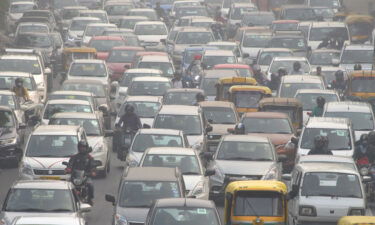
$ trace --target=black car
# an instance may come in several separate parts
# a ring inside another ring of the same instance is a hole
[[[13,110],[8,107],[4,106],[0,106],[0,164],[4,165],[5,164],[9,164],[13,166],[17,166],[19,161],[22,157],[22,151],[21,146],[24,138],[24,132],[22,131],[26,126],[26,125],[18,122]]]

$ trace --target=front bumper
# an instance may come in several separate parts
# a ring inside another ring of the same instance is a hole
[[[46,180],[68,180],[70,179],[70,175],[65,173],[65,170],[63,169],[48,169],[42,168],[44,169],[37,168],[33,168],[33,174],[26,174],[21,172],[20,175],[21,179],[30,180],[39,180],[37,179]]]

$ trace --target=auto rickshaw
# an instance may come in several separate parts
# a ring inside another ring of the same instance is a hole
[[[355,71],[350,74],[348,78],[346,93],[347,98],[348,100],[357,101],[365,101],[369,102],[372,106],[373,110],[375,110],[375,70],[371,71]]]
[[[225,191],[224,225],[245,224],[253,225],[276,224],[282,224],[286,225],[288,216],[287,203],[286,197],[287,193],[287,188],[285,184],[279,181],[271,180],[248,180],[244,181],[236,181],[229,183]]]
[[[289,115],[290,118],[293,124],[293,127],[297,130],[302,128],[303,124],[303,112],[302,103],[298,100],[294,98],[278,98],[272,97],[270,98],[266,98],[262,99],[259,103],[259,111],[276,112],[283,112]]]
[[[229,101],[233,102],[235,104],[237,112],[240,114],[247,112],[254,112],[258,111],[258,104],[261,99],[265,97],[271,97],[272,93],[272,92],[269,88],[264,86],[244,85],[235,85],[229,88]]]
[[[257,85],[257,83],[255,79],[254,78],[246,77],[225,77],[219,79],[216,85],[216,96],[215,100],[218,101],[228,101],[230,87],[234,86],[235,85]]]
[[[63,69],[64,69],[66,73],[69,69],[71,62],[76,59],[94,59],[96,56],[96,52],[97,52],[95,48],[80,47],[76,47],[74,48],[64,48],[62,56],[63,65]]]
[[[374,27],[375,23],[375,19],[371,16],[365,15],[350,15],[346,17],[345,22],[347,25],[350,32],[351,40],[352,43],[357,43],[362,44],[368,41],[372,41],[372,31]]]
[[[338,225],[375,225],[375,216],[345,216],[341,218],[340,219],[337,224]]]

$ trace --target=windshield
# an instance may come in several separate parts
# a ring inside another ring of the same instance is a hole
[[[91,92],[92,93],[97,97],[104,97],[106,96],[105,92],[106,93],[105,89],[103,85],[89,84],[80,83],[76,84],[72,83],[67,83],[69,84],[63,84],[62,89],[62,90],[79,91]]]
[[[306,50],[307,46],[304,38],[281,38],[277,37],[270,40],[269,47],[274,48],[285,48],[301,50]]]
[[[210,208],[204,208],[200,207],[198,208],[184,207],[178,208],[180,207],[170,207],[166,208],[158,207],[153,220],[151,224],[154,225],[176,224],[193,225],[201,224],[208,225],[219,225],[218,217],[214,209]]]
[[[288,74],[292,74],[291,73],[293,70],[293,65],[295,61],[291,60],[280,60],[276,61],[277,60],[273,61],[270,67],[270,72],[276,74],[277,74],[278,69],[282,67],[282,68],[286,69]],[[310,66],[307,61],[298,61],[301,65],[301,70],[300,68],[301,74],[308,74],[310,71]]]
[[[107,74],[107,72],[104,64],[102,63],[74,63],[74,61],[71,65],[69,72],[69,76],[86,76],[101,77],[105,77]]]
[[[199,116],[189,115],[176,115],[160,114],[155,118],[154,128],[162,128],[169,129],[182,130],[187,135],[201,135],[202,133],[202,122]]]
[[[203,76],[203,79],[201,83],[201,89],[203,89],[206,95],[209,96],[216,96],[216,86],[218,79],[219,78],[204,78]]]
[[[109,5],[104,8],[104,9],[107,13],[110,16],[114,16],[118,15],[121,16],[126,14],[130,9],[134,8],[132,4],[127,4],[121,5],[117,4],[115,5]]]
[[[120,113],[119,111],[118,116],[121,117],[124,113],[125,115],[125,106],[127,105],[131,105],[134,107],[135,111],[136,114],[141,118],[154,118],[159,110],[161,105],[160,104],[159,102],[147,102],[141,101],[137,102],[133,101],[131,102],[127,102],[121,106]]]
[[[258,103],[261,99],[263,96],[263,94],[259,92],[246,91],[243,91],[239,92],[233,93],[235,99],[234,100],[236,107],[243,108],[258,108]]]
[[[139,134],[135,136],[134,141],[131,147],[131,151],[138,152],[143,152],[147,149],[151,147],[184,147],[183,145],[183,141],[181,137],[181,136],[174,135],[158,134]]]
[[[124,41],[122,40],[91,40],[89,44],[89,47],[95,48],[98,52],[109,52],[113,47],[125,45]]]
[[[58,0],[54,0],[52,1],[53,9],[62,9],[63,7],[72,6],[78,6],[78,4],[76,0],[63,0],[65,1]]]
[[[128,14],[128,16],[141,16],[149,18],[147,19],[153,21],[157,21],[158,19],[158,17],[155,11],[129,11]]]
[[[291,53],[293,52],[262,52],[259,57],[258,64],[259,65],[270,65],[274,57],[284,56],[286,57],[294,55]]]
[[[120,28],[134,29],[135,25],[138,22],[145,21],[148,19],[121,19],[119,27]]]
[[[282,217],[284,213],[283,197],[280,193],[269,191],[238,191],[235,197],[235,201],[236,203],[234,209],[234,213],[233,211],[234,216],[244,216],[248,217],[251,216],[274,217]]]
[[[152,76],[160,76],[160,74],[158,73],[129,73],[125,72],[124,75],[123,79],[120,82],[120,86],[123,87],[128,87],[132,80],[137,77]]]
[[[108,23],[108,21],[106,13],[97,12],[93,13],[89,12],[84,12],[82,13],[81,11],[80,16],[81,17],[93,17],[98,18],[101,22],[106,23]]]
[[[134,29],[134,33],[137,35],[167,35],[168,33],[168,32],[164,24],[143,24],[141,25],[136,25]]]
[[[128,94],[132,96],[137,96],[135,95],[144,96],[163,96],[168,89],[172,87],[171,86],[169,82],[152,82],[139,81],[135,82],[132,82],[128,90]]]
[[[109,27],[111,26],[106,27],[108,26],[87,26],[85,32],[84,31],[84,36],[95,36],[102,35],[103,32]]]
[[[188,7],[184,8],[186,7],[182,8],[178,8],[176,11],[176,16],[177,18],[181,18],[187,16],[202,16],[207,17],[209,16],[206,9],[202,7],[194,7],[192,8]]]
[[[45,119],[49,119],[50,117],[56,113],[65,112],[82,112],[91,113],[93,112],[91,106],[89,105],[71,104],[47,104],[44,114],[43,118]]]
[[[45,25],[38,25],[34,24],[32,25],[20,25],[18,29],[18,33],[20,34],[25,33],[49,33],[49,30],[47,26]],[[20,42],[24,41],[26,38],[26,41],[31,42],[27,40],[27,36],[21,35],[18,41]],[[21,44],[23,43],[19,43]]]
[[[351,85],[351,91],[353,92],[357,92],[374,93],[375,91],[375,79],[373,79],[369,77],[366,77],[362,78],[356,78],[352,80]]]
[[[8,77],[4,76],[1,76],[0,79],[0,90],[11,90],[15,85],[15,80],[19,77],[15,76]],[[34,79],[30,78],[22,77],[23,82],[23,86],[30,91],[35,91],[36,89],[36,85]],[[0,60],[0,65],[2,61],[3,60]]]
[[[22,13],[26,11],[32,10],[34,6],[34,4],[12,4],[10,7],[10,13]]]
[[[14,127],[15,123],[14,119],[13,121],[13,116],[11,112],[9,111],[0,111],[0,128],[9,127]],[[5,131],[1,130],[1,134]]]
[[[325,39],[333,38],[335,37],[339,37],[343,40],[349,40],[348,31],[346,27],[325,27],[323,28],[312,28],[310,29],[309,38],[310,41],[322,41]]]
[[[62,13],[62,16],[63,20],[69,20],[79,16],[79,9],[64,9]]]
[[[249,1],[247,0],[224,0],[223,3],[222,8],[230,8],[231,4],[236,3],[249,3]]]
[[[31,157],[49,157],[54,158],[65,157],[69,157],[78,153],[77,147],[78,141],[77,136],[73,135],[32,135],[28,143],[26,151],[26,156]]]
[[[176,44],[187,44],[185,45],[194,44],[206,44],[211,41],[214,41],[213,35],[209,32],[179,32],[176,38]]]
[[[245,133],[270,133],[285,134],[289,134],[293,133],[292,127],[289,120],[285,118],[256,118],[244,117],[242,121],[245,127]]]
[[[329,141],[328,148],[330,150],[350,150],[352,145],[351,142],[350,134],[349,130],[345,129],[339,129],[319,128],[305,128],[305,129],[302,136],[301,144],[301,148],[308,149],[310,149],[314,148],[314,138],[319,135],[323,136],[327,136]]]
[[[339,1],[337,0],[310,0],[309,3],[310,1],[310,6],[317,7],[327,7],[338,8],[339,6]]]
[[[249,26],[270,26],[275,19],[276,18],[272,15],[274,14],[255,14],[251,15],[245,14],[242,19],[242,24]]]
[[[255,142],[251,142],[229,141],[223,141],[219,146],[217,155],[216,160],[233,160],[256,161],[274,161],[273,149],[269,143]]]
[[[316,19],[316,16],[313,9],[311,8],[292,8],[284,11],[285,13],[283,19],[295,20],[306,21],[312,21]]]
[[[70,189],[30,189],[22,188],[18,189],[12,188],[8,194],[7,199],[5,206],[5,211],[12,212],[62,212],[75,212],[73,197]]]
[[[226,107],[202,107],[205,118],[211,123],[209,124],[236,124],[236,117],[235,113],[232,108]]]
[[[99,20],[73,20],[71,23],[69,30],[74,31],[84,31],[87,25],[87,24],[97,22],[99,22]]]
[[[253,7],[238,7],[231,10],[230,15],[230,19],[235,20],[242,20],[243,16],[244,13],[253,12],[251,11],[256,11],[257,9]]]
[[[49,35],[39,35],[21,34],[23,35],[18,35],[16,39],[16,44],[19,46],[25,47],[44,48],[49,48],[53,46],[53,42]],[[40,31],[37,32],[40,33]]]
[[[321,18],[325,19],[329,20],[327,19],[332,19],[335,15],[335,13],[333,9],[331,8],[315,8],[313,9],[315,14],[316,14],[317,18],[321,17]]]
[[[340,52],[318,52],[316,53],[312,53],[309,58],[309,60],[310,64],[315,65],[332,65],[332,60],[334,59],[338,59],[339,61],[340,56]]]
[[[145,61],[138,63],[138,68],[143,68],[154,69],[161,70],[165,76],[172,77],[174,72],[173,67],[173,65],[169,62],[143,62]]]
[[[21,72],[25,72],[35,74],[41,74],[41,68],[39,63],[38,60],[32,60],[14,59],[1,59],[0,62],[0,71],[6,71]]]
[[[322,196],[337,197],[358,198],[362,198],[360,182],[356,174],[351,174],[341,173],[325,172],[314,172],[310,173],[306,173],[304,177],[301,192],[301,196]]]
[[[13,95],[4,94],[0,94],[0,105],[10,107],[12,109],[16,109],[16,107],[19,108],[19,107],[18,103],[16,106],[15,98],[14,100]]]
[[[371,113],[351,112],[325,112],[323,117],[333,117],[348,118],[351,120],[352,124],[354,130],[367,131],[375,130],[374,129],[374,121],[373,117]]]
[[[120,207],[135,208],[149,208],[154,201],[158,199],[165,198],[177,198],[182,196],[179,186],[177,182],[149,181],[130,181],[128,182],[124,182],[120,191],[119,203],[118,203]]]
[[[107,62],[114,63],[131,63],[133,60],[136,54],[139,50],[112,50],[109,55],[107,59]]]
[[[179,92],[172,92],[166,93],[163,99],[165,105],[192,105],[196,104],[196,96],[198,92],[181,92],[177,91]]]
[[[322,83],[284,83],[280,86],[280,90],[279,97],[282,97],[293,98],[298,90],[303,89],[319,89],[323,90],[324,88]]]
[[[296,31],[298,28],[298,23],[273,23],[272,26],[272,30],[277,31]]]
[[[374,51],[372,50],[344,50],[341,57],[341,63],[348,64],[366,63],[371,64],[373,63],[373,55]]]
[[[99,123],[97,119],[93,119],[75,118],[51,118],[49,122],[49,124],[54,125],[73,125],[82,126],[88,136],[101,136],[101,133]]]
[[[221,56],[217,55],[219,56],[204,56],[203,59],[202,64],[206,66],[207,68],[211,68],[215,65],[220,64],[233,64],[237,62],[235,56]]]
[[[316,105],[316,99],[320,96],[324,98],[326,103],[331,102],[336,102],[340,100],[336,94],[312,93],[299,93],[294,97],[297,99],[302,103],[303,109],[305,111],[312,111],[312,110]]]
[[[269,35],[257,35],[253,34],[249,35],[250,34],[245,34],[243,38],[242,45],[244,47],[254,47],[265,48],[268,44],[271,38],[271,36]]]
[[[147,154],[144,159],[142,165],[139,166],[144,167],[160,167],[179,168],[182,174],[189,175],[202,175],[202,174],[198,161],[197,157],[194,155],[177,155],[155,154]]]

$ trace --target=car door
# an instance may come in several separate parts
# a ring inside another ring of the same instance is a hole
[[[289,200],[288,205],[289,213],[292,218],[296,219],[298,215],[299,202],[300,184],[301,184],[302,172],[297,169],[295,169],[292,173],[292,178],[288,186],[289,186],[289,191],[291,191],[294,184],[295,185],[298,187],[298,192],[295,197]]]

